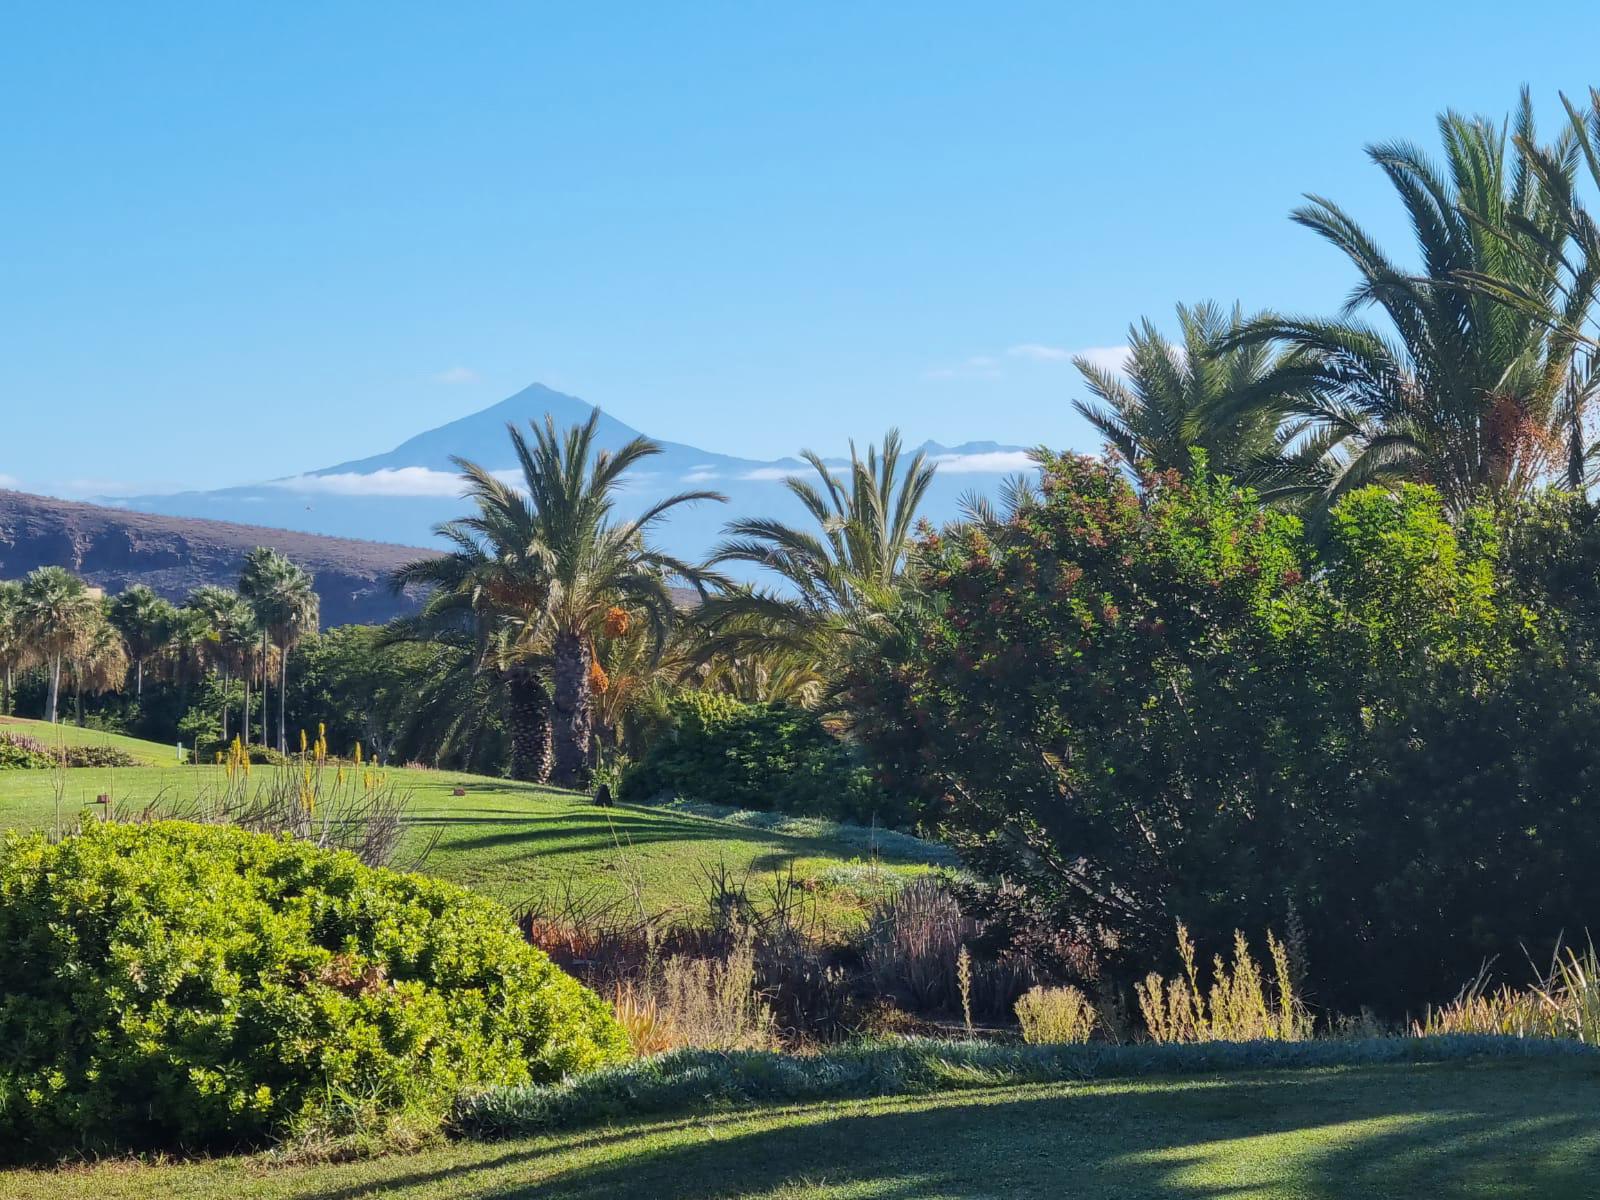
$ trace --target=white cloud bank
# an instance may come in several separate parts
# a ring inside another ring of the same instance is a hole
[[[0,473],[0,488],[11,490],[22,490],[22,482],[18,477],[8,474]]]
[[[954,474],[979,473],[1013,473],[1030,470],[1036,466],[1028,451],[994,451],[978,453],[936,455],[931,459],[941,473]]]
[[[988,355],[972,356],[955,365],[931,368],[923,372],[923,377],[930,380],[969,378],[1001,379],[1006,375],[1001,366],[1008,360],[1045,364],[1071,364],[1074,359],[1080,357],[1101,368],[1120,373],[1125,369],[1129,351],[1128,346],[1094,347],[1075,349],[1035,343],[1024,343],[1008,347],[1002,356]]]
[[[434,382],[447,385],[468,384],[478,382],[480,377],[476,371],[466,366],[456,365],[432,375]]]

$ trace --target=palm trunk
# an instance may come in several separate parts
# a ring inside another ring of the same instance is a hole
[[[264,749],[269,746],[270,703],[269,698],[270,658],[269,645],[266,633],[263,631],[261,685],[261,744]]]
[[[83,724],[82,689],[81,676],[75,670],[74,681],[74,694],[75,724],[81,728]]]
[[[587,775],[591,719],[589,688],[590,651],[581,636],[566,632],[556,635],[554,647],[554,693],[552,705],[553,745],[554,762],[551,781],[560,787],[575,788],[582,786]]]
[[[512,740],[511,778],[518,781],[544,783],[550,778],[551,768],[550,699],[543,682],[534,670],[517,666],[507,673],[508,705],[508,724]]]
[[[58,654],[51,657],[50,685],[48,695],[47,721],[52,724],[56,723],[62,660],[62,656]]]
[[[144,670],[144,661],[141,657],[136,664],[136,700],[142,700],[142,685]]]
[[[285,726],[287,674],[287,658],[288,650],[286,645],[280,647],[280,666],[278,722],[279,753],[288,754],[288,743]]]
[[[4,668],[4,693],[3,700],[0,700],[0,714],[7,715],[12,715],[13,703],[12,697],[13,691],[13,667],[9,661]]]
[[[241,729],[243,743],[248,746],[250,739],[251,696],[252,671],[248,653],[245,658],[245,665],[242,672],[243,686],[242,725]]]

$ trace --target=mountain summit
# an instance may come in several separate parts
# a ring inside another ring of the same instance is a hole
[[[505,426],[552,418],[558,429],[587,420],[596,408],[587,402],[536,383],[487,408],[411,437],[394,449],[284,478],[214,491],[138,497],[122,502],[129,508],[168,515],[242,521],[316,533],[416,544],[428,544],[432,525],[465,512],[454,457],[469,459],[498,472],[516,467]],[[638,509],[657,496],[690,488],[709,488],[729,495],[729,504],[706,503],[679,510],[662,529],[662,539],[673,553],[692,558],[705,555],[716,541],[723,523],[735,516],[759,515],[799,520],[799,509],[781,482],[786,475],[811,473],[800,459],[751,460],[699,448],[650,434],[663,449],[629,475]],[[976,440],[952,448],[928,441],[919,448],[940,466],[925,503],[925,515],[936,523],[955,517],[962,493],[989,490],[1002,477],[1030,466],[1023,448]],[[615,450],[642,432],[602,411],[596,436],[600,448]],[[856,431],[858,447],[881,436],[882,431]],[[849,460],[825,456],[830,463]]]

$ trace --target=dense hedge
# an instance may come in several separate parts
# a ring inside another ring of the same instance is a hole
[[[750,810],[774,810],[836,819],[896,821],[898,814],[887,811],[888,799],[841,741],[833,736],[813,713],[783,703],[748,705],[725,695],[691,692],[674,698],[669,705],[667,727],[623,777],[620,796],[630,802],[646,802],[667,794],[688,800]]]
[[[336,1121],[344,1110],[443,1113],[460,1089],[545,1082],[624,1058],[626,1039],[602,1002],[525,943],[501,908],[451,884],[365,867],[352,856],[228,828],[165,823],[145,826],[98,826],[53,846],[41,836],[7,838],[0,852],[0,1156],[26,1160],[122,1149],[216,1149],[263,1142],[299,1126]]]
[[[107,745],[84,744],[51,746],[26,735],[0,733],[0,769],[47,769],[63,765],[67,767],[125,767],[138,765],[138,761],[126,751]]]

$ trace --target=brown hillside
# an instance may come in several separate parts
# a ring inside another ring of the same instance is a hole
[[[244,554],[256,546],[273,547],[313,573],[324,627],[350,623],[379,623],[415,605],[388,592],[387,577],[397,566],[429,552],[417,548],[200,519],[166,517],[0,490],[0,578],[19,578],[38,566],[59,565],[112,593],[142,583],[168,599],[178,600],[199,585],[236,586]]]

